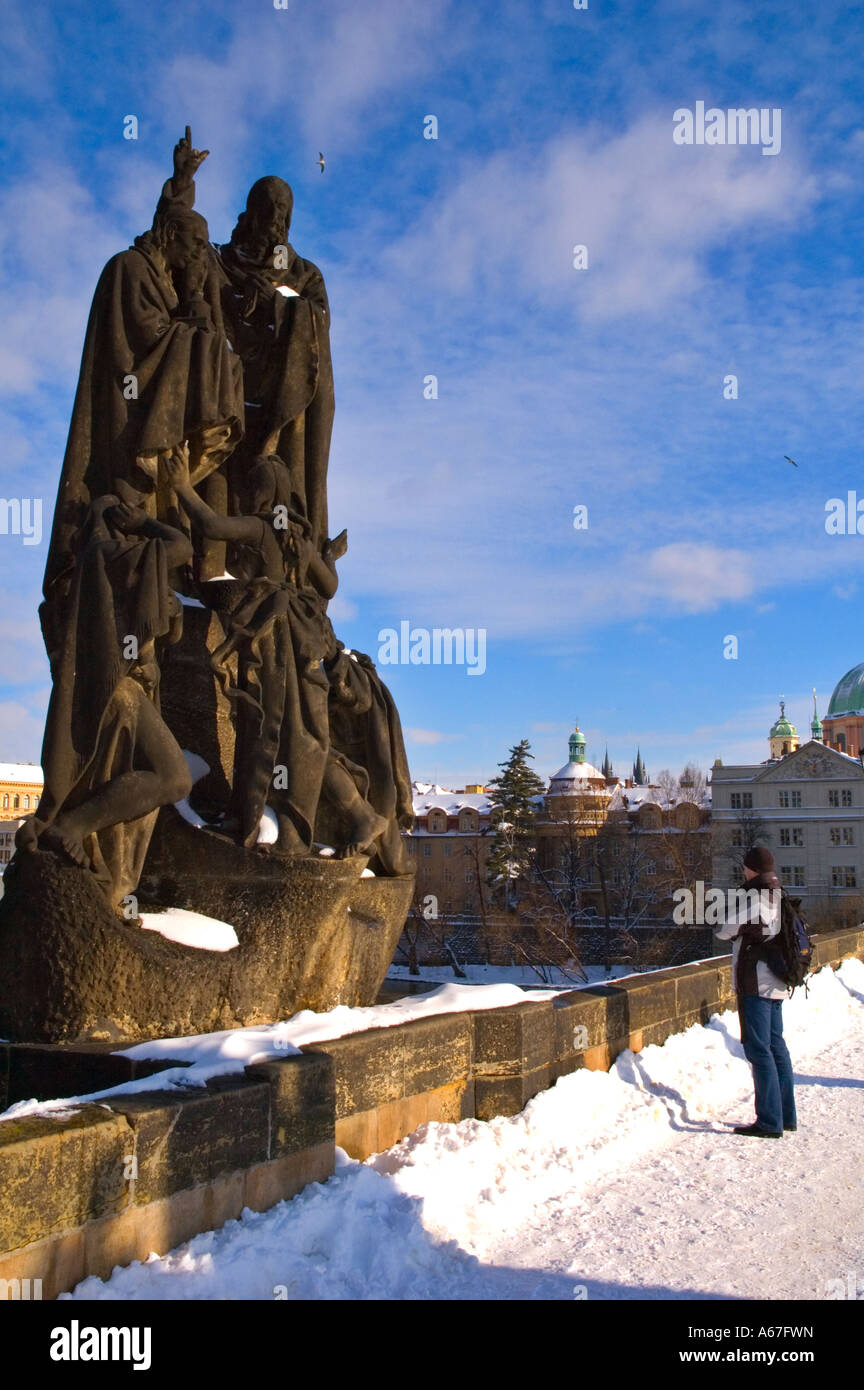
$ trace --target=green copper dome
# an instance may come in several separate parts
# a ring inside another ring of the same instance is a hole
[[[785,714],[785,702],[781,700],[781,712],[779,717],[771,728],[769,738],[797,738],[797,730],[793,724],[789,721]]]
[[[833,692],[826,717],[831,718],[864,712],[864,664],[863,662],[846,673]]]
[[[577,726],[569,739],[569,753],[571,762],[585,762],[585,757],[586,739]]]

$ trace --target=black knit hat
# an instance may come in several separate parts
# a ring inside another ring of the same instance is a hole
[[[744,866],[758,874],[764,874],[774,872],[775,862],[772,852],[764,847],[758,846],[751,849],[745,857],[743,861]]]

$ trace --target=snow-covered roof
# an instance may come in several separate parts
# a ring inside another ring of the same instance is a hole
[[[492,808],[492,804],[487,793],[467,793],[444,788],[434,784],[418,783],[414,782],[413,787],[413,808],[416,816],[422,816],[434,809],[441,809],[451,816],[457,816],[462,809],[474,809],[480,814],[488,814]]]
[[[605,778],[603,772],[587,762],[580,762],[570,761],[551,776],[550,783],[550,790],[555,783],[570,782],[575,782],[592,779],[599,779],[605,783]]]
[[[659,788],[648,786],[625,787],[620,784],[614,789],[609,806],[610,811],[627,809],[631,810],[638,809],[644,804],[654,804],[660,806],[664,803],[665,798]]]
[[[44,784],[44,779],[40,765],[32,764],[0,763],[0,782],[5,782],[25,784]]]
[[[701,802],[692,802],[689,797],[679,796],[667,797],[661,788],[653,786],[641,786],[627,787],[619,784],[615,789],[610,800],[609,811],[638,810],[643,804],[655,804],[662,810],[670,810],[682,804],[693,804],[699,809],[710,809],[711,801],[710,789],[707,789]]]

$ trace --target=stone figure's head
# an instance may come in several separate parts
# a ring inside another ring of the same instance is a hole
[[[250,469],[248,477],[252,514],[271,517],[277,508],[283,509],[283,520],[287,530],[287,522],[308,538],[311,532],[303,499],[292,485],[291,471],[276,454],[258,456]]]
[[[249,191],[245,211],[239,215],[237,223],[232,234],[231,243],[253,261],[262,262],[271,256],[275,246],[286,244],[293,210],[293,194],[289,185],[279,177],[267,176],[258,180]]]
[[[290,470],[277,454],[262,454],[256,457],[249,471],[248,480],[252,512],[257,515],[269,513],[278,505],[285,506],[293,510],[297,508],[299,500],[292,488]]]
[[[163,255],[169,269],[181,269],[206,257],[209,241],[209,231],[207,221],[199,214],[190,210],[168,210],[155,216],[151,236]]]

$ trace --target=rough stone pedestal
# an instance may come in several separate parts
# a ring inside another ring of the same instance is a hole
[[[223,953],[185,947],[115,917],[91,874],[48,852],[19,855],[7,871],[0,911],[0,1036],[14,1041],[57,1042],[91,1039],[143,1040],[279,1021],[306,1007],[320,1012],[342,1004],[353,1006],[374,1003],[398,942],[411,899],[414,878],[361,878],[366,859],[339,860],[321,858],[283,859],[244,849],[206,830],[190,827],[170,808],[162,808],[139,892],[141,908],[186,907],[234,925],[240,945]]]

